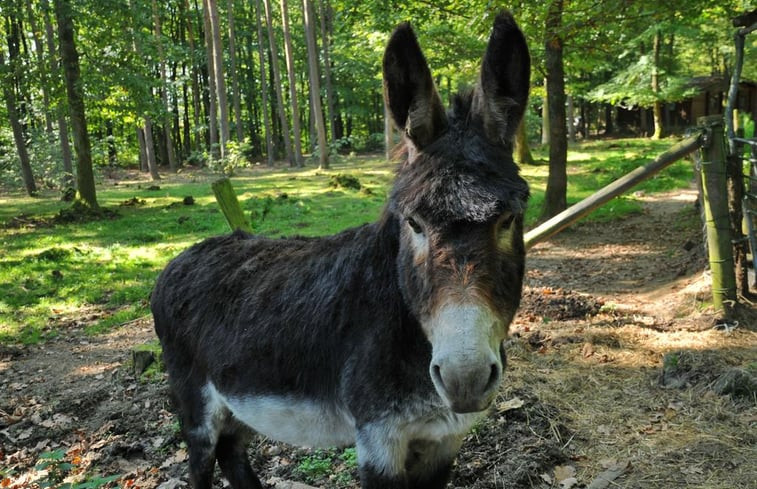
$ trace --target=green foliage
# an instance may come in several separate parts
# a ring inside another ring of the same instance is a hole
[[[208,168],[212,170],[223,174],[227,176],[233,176],[236,170],[244,168],[248,168],[252,166],[252,146],[248,137],[243,142],[231,141],[227,142],[226,149],[226,153],[224,157],[216,160],[204,158],[208,160]]]
[[[325,476],[331,471],[332,461],[332,455],[324,451],[319,450],[301,460],[297,467],[296,471],[308,482],[313,482]]]
[[[666,72],[655,67],[651,61],[651,56],[644,55],[627,68],[617,73],[611,80],[596,87],[587,94],[587,98],[594,101],[631,106],[651,107],[656,101],[673,102],[678,101],[694,95],[701,90],[692,86],[688,77],[672,76],[666,76]],[[651,84],[652,74],[655,69],[659,71],[661,79],[660,88],[658,92],[653,91]]]
[[[47,472],[45,478],[38,482],[39,487],[43,489],[47,488],[56,489],[97,489],[120,479],[121,475],[114,475],[105,477],[95,476],[88,478],[82,482],[70,483],[72,482],[63,483],[64,479],[78,470],[78,458],[74,457],[71,461],[67,461],[66,452],[63,448],[47,452],[44,452],[39,455],[38,462],[35,466],[35,470]]]
[[[335,482],[341,485],[348,485],[352,480],[351,472],[357,468],[357,453],[354,447],[342,449],[316,450],[301,459],[298,464],[295,470],[297,474],[309,483],[318,484],[325,478],[333,474]]]

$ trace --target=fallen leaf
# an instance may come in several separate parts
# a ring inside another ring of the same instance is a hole
[[[563,489],[570,489],[576,485],[577,483],[578,485],[578,480],[574,477],[570,477],[560,481],[560,488]]]
[[[516,396],[515,398],[502,402],[497,405],[497,409],[499,413],[520,408],[524,405],[524,401]]]
[[[166,468],[172,465],[176,464],[181,463],[187,460],[188,455],[186,449],[180,448],[172,456],[167,459],[161,464],[160,468]]]
[[[612,432],[612,430],[610,426],[604,425],[600,425],[598,426],[597,427],[597,432],[602,435],[609,436]]]
[[[594,348],[592,344],[587,342],[586,344],[585,342],[582,348],[582,355],[584,358],[588,358],[594,354]]]
[[[601,473],[588,485],[586,489],[605,489],[618,477],[627,469],[631,466],[629,461],[620,461],[612,464]]]
[[[187,485],[186,482],[179,480],[181,479],[172,478],[160,484],[156,489],[175,489],[179,487],[183,487]]]
[[[576,470],[573,466],[567,465],[565,466],[556,466],[554,469],[554,476],[556,481],[560,482],[566,479],[571,478],[575,476]]]

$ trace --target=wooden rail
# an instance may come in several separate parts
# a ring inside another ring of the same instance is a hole
[[[702,134],[698,133],[678,143],[646,165],[636,169],[598,191],[594,194],[579,202],[526,233],[524,237],[526,249],[553,236],[615,197],[620,195],[644,180],[649,178],[676,161],[702,147]]]

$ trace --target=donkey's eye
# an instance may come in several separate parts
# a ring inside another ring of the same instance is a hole
[[[422,228],[421,227],[418,223],[417,221],[410,217],[407,217],[407,222],[411,229],[417,234],[422,234],[423,232]]]

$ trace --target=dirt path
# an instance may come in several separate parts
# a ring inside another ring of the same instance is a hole
[[[459,459],[451,487],[473,489],[512,487],[585,487],[603,473],[616,487],[639,488],[699,487],[704,488],[747,488],[757,479],[757,402],[748,396],[719,395],[712,390],[720,375],[734,367],[757,370],[757,339],[744,323],[730,334],[712,328],[714,320],[703,304],[708,295],[694,191],[644,198],[644,212],[616,223],[581,225],[533,249],[529,254],[527,290],[508,345],[508,376],[490,417],[468,438]],[[150,318],[141,319],[96,337],[85,336],[75,323],[57,339],[33,346],[0,346],[0,478],[3,488],[33,488],[44,482],[79,481],[84,477],[118,475],[121,487],[163,488],[186,487],[186,456],[170,406],[165,378],[137,381],[130,365],[130,348],[154,339]],[[299,480],[323,487],[357,488],[354,462],[340,452],[301,450],[260,440],[253,461],[265,481],[272,477]],[[687,352],[690,366],[677,388],[658,384],[665,354]],[[58,455],[72,467],[56,464],[42,471],[34,469],[41,457]]]

